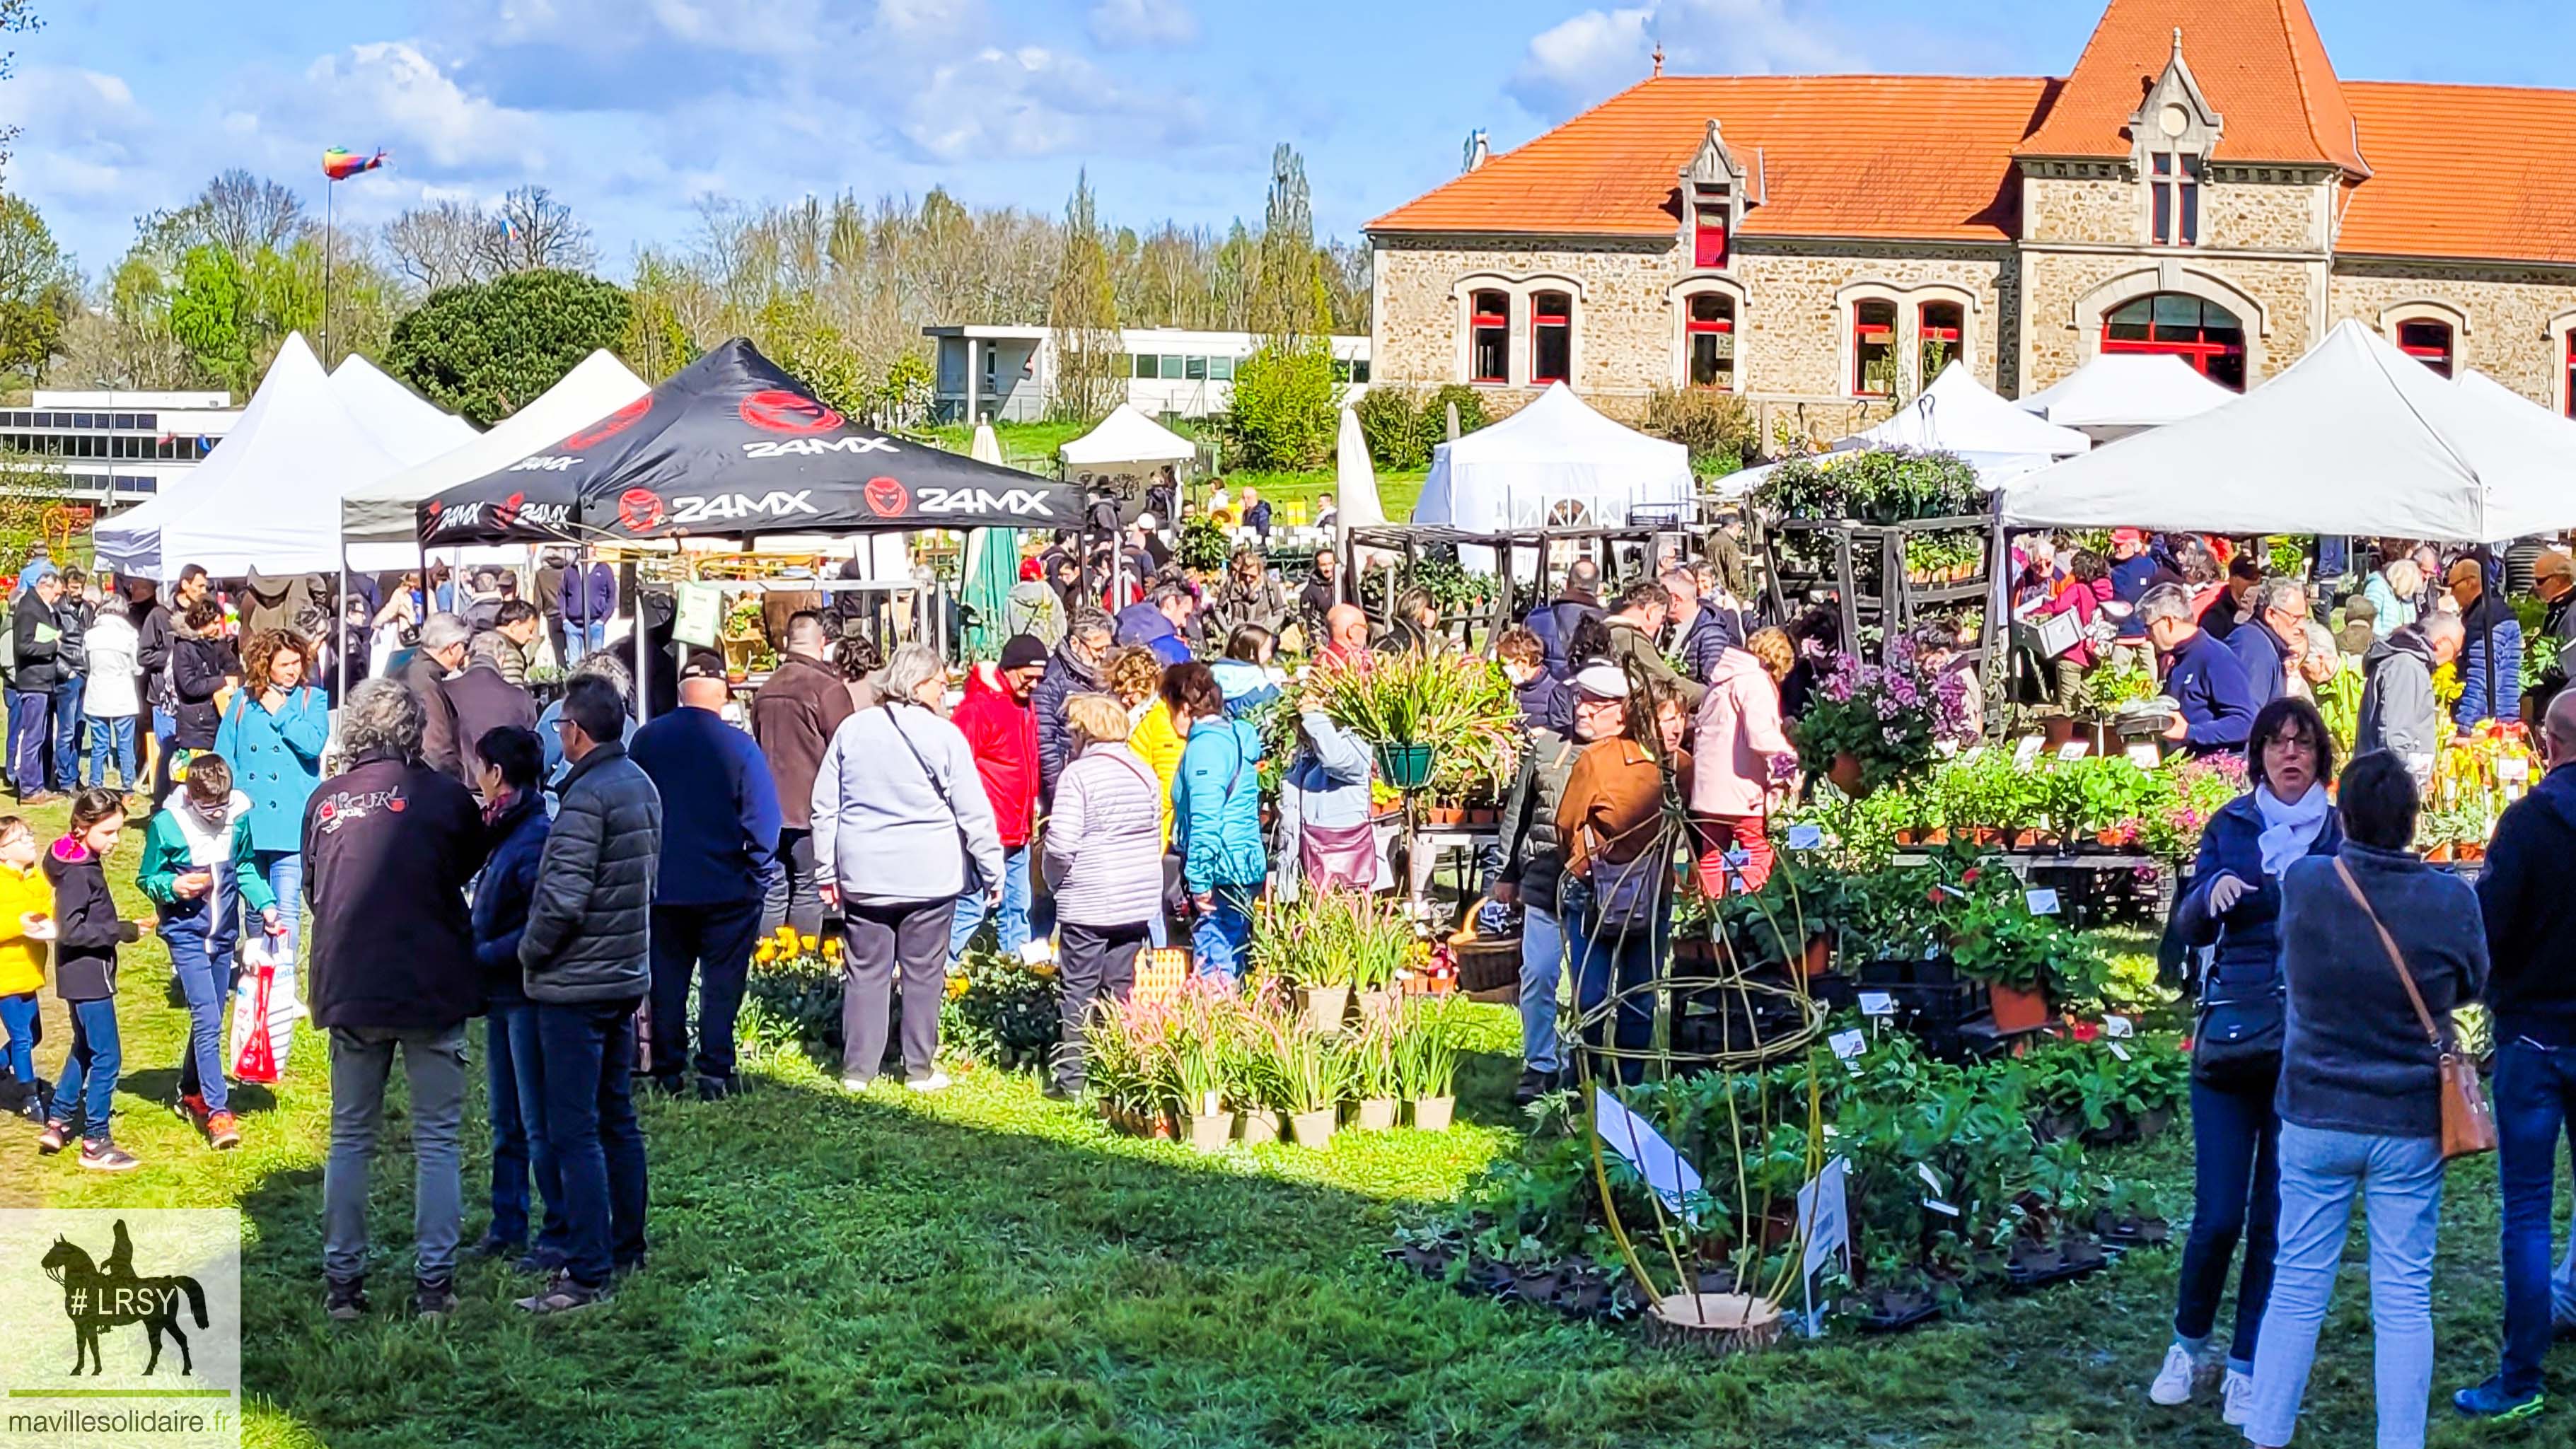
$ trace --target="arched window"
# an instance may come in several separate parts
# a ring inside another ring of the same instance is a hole
[[[2450,323],[2434,320],[2411,320],[2399,322],[2396,338],[2400,349],[2446,378],[2454,374],[2454,333]]]
[[[1857,302],[1853,309],[1854,394],[1864,397],[1889,397],[1895,394],[1897,379],[1897,307],[1893,301],[1871,299]]]
[[[2217,304],[2185,293],[2158,293],[2128,301],[2104,318],[2101,351],[2178,355],[2210,379],[2242,392],[2246,382],[2246,340],[2243,326],[2234,314]]]
[[[1479,290],[1471,294],[1470,378],[1472,382],[1501,383],[1508,380],[1510,335],[1508,294],[1500,290]]]
[[[1964,332],[1964,309],[1958,302],[1924,302],[1918,310],[1919,385],[1928,387],[1950,363],[1962,356]]]
[[[1723,293],[1703,292],[1689,296],[1686,329],[1688,345],[1688,382],[1693,387],[1732,391],[1735,386],[1735,311],[1733,299]]]
[[[1533,293],[1530,298],[1532,345],[1530,383],[1535,386],[1571,380],[1571,296],[1558,290]]]

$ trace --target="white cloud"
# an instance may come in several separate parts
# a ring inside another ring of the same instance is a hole
[[[1792,0],[1646,0],[1646,4],[1578,13],[1535,36],[1507,88],[1517,101],[1539,116],[1559,118],[1649,76],[1653,49],[1662,44],[1668,73],[1754,74],[1835,70],[1852,67],[1856,62],[1810,5],[1792,6]]]
[[[1095,42],[1110,49],[1189,45],[1199,37],[1198,19],[1186,0],[1099,0],[1087,14],[1087,28]]]
[[[445,169],[504,164],[539,170],[544,165],[534,116],[500,106],[466,90],[418,48],[408,42],[378,42],[355,45],[344,52],[315,60],[306,70],[302,105],[314,111],[316,120],[351,129],[347,140],[333,139],[335,144],[360,145],[400,145]]]
[[[907,104],[899,128],[904,138],[931,158],[951,162],[982,158],[1031,157],[1094,149],[1129,150],[1195,141],[1203,119],[1195,101],[1128,90],[1107,72],[1078,56],[1030,45],[1010,50],[988,47],[959,62],[938,66]]]

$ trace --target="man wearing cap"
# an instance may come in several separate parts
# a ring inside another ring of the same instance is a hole
[[[971,672],[951,720],[967,739],[993,812],[1004,853],[1004,876],[996,928],[998,946],[1005,955],[1017,955],[1030,937],[1029,843],[1033,832],[1040,782],[1038,723],[1031,696],[1048,665],[1050,651],[1037,639],[1024,633],[1005,642],[998,663],[978,664]],[[966,892],[956,901],[949,950],[952,971],[989,911],[987,892]]]
[[[2539,629],[2542,663],[2523,694],[2523,717],[2536,731],[2547,717],[2551,702],[2568,682],[2570,666],[2576,666],[2576,607],[2576,558],[2564,551],[2554,550],[2542,553],[2533,565],[2533,590],[2546,606]]]
[[[694,1066],[696,1094],[710,1101],[736,1092],[734,1026],[782,833],[781,808],[769,765],[750,734],[725,722],[721,712],[730,695],[721,658],[697,653],[680,670],[677,709],[646,724],[635,734],[628,753],[659,793],[662,810],[661,852],[649,917],[651,1077],[667,1095],[682,1092],[692,1065],[687,1007],[693,976],[698,981],[700,1010]]]
[[[1555,819],[1569,778],[1586,745],[1624,733],[1625,674],[1610,665],[1595,665],[1578,672],[1572,681],[1572,723],[1566,731],[1533,728],[1503,810],[1500,841],[1504,862],[1493,889],[1496,901],[1523,907],[1519,1006],[1524,1032],[1524,1069],[1514,1097],[1522,1105],[1555,1088],[1561,1071],[1557,1029],[1558,984],[1569,954],[1559,904],[1564,855]]]

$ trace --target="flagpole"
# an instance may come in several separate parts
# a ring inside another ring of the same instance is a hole
[[[333,288],[333,255],[335,243],[335,223],[336,178],[329,178],[326,172],[326,251],[325,294],[320,327],[321,341],[321,361],[326,370],[332,365],[328,350],[330,317]]]

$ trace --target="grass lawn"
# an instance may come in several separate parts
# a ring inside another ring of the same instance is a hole
[[[1881,1341],[1843,1337],[1722,1363],[1645,1349],[1631,1331],[1569,1325],[1537,1310],[1467,1298],[1381,1262],[1391,1227],[1441,1204],[1517,1140],[1507,1099],[1517,1023],[1488,1007],[1455,1133],[1341,1137],[1326,1151],[1240,1148],[1218,1159],[1115,1135],[1075,1108],[1043,1101],[1031,1079],[969,1069],[947,1095],[850,1097],[793,1053],[754,1063],[755,1093],[727,1104],[645,1103],[652,1176],[651,1261],[609,1309],[533,1324],[507,1305],[532,1284],[491,1263],[465,1269],[463,1311],[439,1327],[403,1319],[411,1190],[398,1107],[377,1179],[375,1315],[345,1330],[320,1315],[320,1173],[328,1133],[323,1042],[306,1033],[277,1092],[246,1092],[245,1149],[221,1156],[199,1147],[168,1110],[184,1027],[155,941],[127,958],[120,1007],[128,1053],[117,1135],[147,1165],[116,1179],[33,1154],[31,1126],[8,1120],[0,1203],[227,1207],[242,1210],[252,1445],[1553,1446],[2222,1446],[2243,1442],[2208,1409],[2170,1414],[2143,1397],[2168,1333],[2174,1258],[2149,1254],[2075,1285],[1974,1306],[1966,1319]],[[2493,1166],[2482,1159],[2454,1172],[2435,1307],[2443,1390],[2491,1370],[2497,1311]],[[2342,1282],[2301,1443],[2368,1443],[2370,1398],[2366,1295],[2356,1265]],[[2130,1153],[2127,1164],[2172,1186],[2188,1180],[2188,1139],[2179,1131]],[[480,1136],[469,1128],[468,1239],[480,1231]],[[2567,1442],[2563,1408],[2512,1442]],[[68,1037],[49,998],[53,1027],[39,1058],[50,1075]],[[2486,1443],[2440,1411],[2435,1444]],[[139,843],[127,843],[112,874],[129,883]]]

